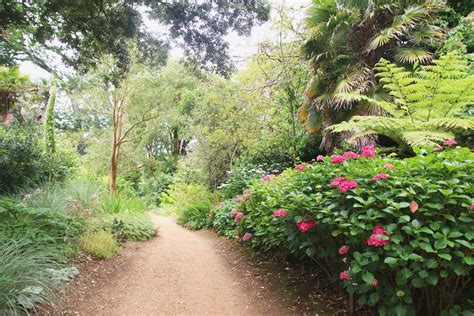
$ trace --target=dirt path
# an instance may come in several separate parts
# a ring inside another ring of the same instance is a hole
[[[88,287],[83,289],[82,294],[77,296],[73,302],[67,303],[67,310],[62,314],[95,315],[264,315],[287,315],[289,311],[275,299],[263,298],[256,291],[248,289],[220,255],[216,251],[219,239],[209,232],[193,232],[178,226],[171,218],[152,215],[152,217],[159,230],[158,237],[143,243],[132,243],[127,245],[120,255],[120,261],[108,267],[107,276],[98,281],[92,281],[92,289]]]

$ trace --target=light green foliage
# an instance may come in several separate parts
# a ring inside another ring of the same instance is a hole
[[[337,132],[353,132],[350,142],[369,134],[379,134],[387,136],[406,148],[415,145],[432,145],[441,141],[454,138],[453,132],[464,130],[472,131],[474,127],[474,119],[465,116],[467,106],[474,102],[474,75],[472,71],[472,65],[464,58],[454,52],[435,60],[432,65],[421,66],[414,72],[408,71],[385,60],[381,60],[375,68],[381,85],[390,93],[387,101],[382,101],[353,94],[340,94],[339,97],[349,100],[356,100],[361,103],[365,102],[378,109],[386,116],[355,116],[350,121],[331,126],[330,130]]]
[[[149,216],[145,214],[139,214],[119,213],[117,214],[100,214],[90,219],[87,226],[89,231],[99,231],[104,230],[111,233],[118,242],[122,243],[130,240],[135,241],[142,241],[150,239],[156,234],[156,230]]]
[[[118,194],[107,194],[102,196],[101,201],[101,210],[105,213],[114,214],[118,213],[122,213],[139,214],[145,212],[147,208],[142,199],[133,197],[129,197]]]
[[[164,213],[169,214],[178,214],[181,210],[191,206],[203,204],[211,204],[211,200],[212,198],[211,194],[205,186],[198,184],[189,184],[181,182],[177,182],[172,184],[167,194],[166,200],[163,202],[162,206]]]
[[[111,232],[102,231],[86,232],[81,239],[81,247],[83,251],[87,253],[95,256],[101,258],[110,258],[117,254],[120,248],[117,241],[114,237]]]
[[[201,204],[197,204],[189,205],[179,210],[177,216],[177,220],[179,224],[189,229],[196,230],[208,227],[210,223],[209,219],[210,219],[210,203],[203,203]]]
[[[46,151],[49,153],[54,154],[56,150],[55,140],[54,135],[54,127],[55,121],[54,112],[54,108],[56,100],[57,89],[54,84],[50,89],[49,94],[49,98],[47,104],[44,125],[44,132]]]

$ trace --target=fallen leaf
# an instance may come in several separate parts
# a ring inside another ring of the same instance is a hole
[[[411,212],[414,213],[416,212],[419,206],[417,202],[413,200],[410,203],[409,207]]]

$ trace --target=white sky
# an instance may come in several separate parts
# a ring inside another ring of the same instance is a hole
[[[271,19],[275,17],[275,12],[273,12],[270,21],[254,28],[250,37],[241,37],[235,32],[230,33],[227,37],[227,41],[229,42],[230,52],[233,61],[237,63],[242,62],[257,51],[259,43],[274,39],[276,36],[276,31],[271,26]],[[273,8],[274,7],[283,5],[289,8],[295,9],[298,14],[295,18],[299,19],[303,18],[306,9],[311,2],[311,0],[271,0]],[[20,65],[21,72],[29,75],[32,80],[37,80],[50,77],[48,73],[30,62],[22,62]],[[145,26],[150,30],[159,33],[163,28],[159,23],[145,19]],[[172,44],[172,48],[170,52],[170,57],[183,57],[182,49]]]

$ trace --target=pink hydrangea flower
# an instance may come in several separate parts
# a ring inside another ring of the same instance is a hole
[[[269,174],[265,176],[264,176],[261,181],[264,183],[268,182],[271,178],[275,177],[275,175],[273,174]]]
[[[381,238],[380,236],[384,236],[388,237],[387,233],[382,226],[376,226],[373,230],[373,232],[370,237],[367,241],[368,246],[383,246],[389,244],[390,240]]]
[[[240,203],[244,201],[242,195],[241,197],[240,195],[236,197],[236,202]]]
[[[341,272],[339,276],[340,280],[351,280],[351,278],[349,274],[349,271],[347,270],[342,272]]]
[[[340,191],[343,192],[357,188],[358,186],[356,182],[351,180],[344,180],[339,186]]]
[[[389,175],[384,173],[381,173],[376,175],[371,179],[375,182],[381,179],[386,179],[390,176]]]
[[[351,151],[346,151],[348,152],[345,152],[343,156],[347,159],[358,159],[359,157],[359,155]]]
[[[304,170],[306,168],[302,165],[296,165],[294,169],[298,171]]]
[[[330,184],[330,186],[339,186],[342,182],[346,181],[346,178],[342,177],[338,177],[334,179],[333,179]]]
[[[341,247],[340,247],[338,251],[339,254],[342,255],[346,254],[350,248],[350,247],[346,245]]]
[[[286,210],[282,209],[279,209],[275,211],[272,216],[275,218],[280,217],[286,217],[287,215],[287,214]]]
[[[371,158],[375,157],[375,151],[374,146],[364,146],[362,149],[362,151],[361,156],[367,158]]]
[[[301,232],[306,232],[310,230],[316,226],[316,224],[314,220],[309,220],[307,221],[303,220],[301,221],[296,223],[296,225]]]
[[[443,150],[443,148],[441,146],[437,145],[436,145],[433,150],[433,152],[439,152]]]
[[[316,161],[323,161],[324,160],[324,156],[320,155],[318,155],[316,159]]]
[[[449,147],[453,145],[455,145],[458,143],[453,139],[449,139],[451,140],[445,140],[444,143],[445,146]]]
[[[238,212],[236,216],[235,217],[235,222],[239,222],[244,216],[244,213],[242,212]]]
[[[230,214],[233,218],[238,212],[238,209],[235,208],[231,210]]]
[[[471,210],[474,209],[474,203],[472,203],[470,207]]]
[[[370,286],[375,287],[379,285],[379,281],[376,279],[374,279],[370,284]]]
[[[242,238],[243,241],[245,241],[251,238],[252,236],[252,234],[250,233],[245,233]]]
[[[306,166],[307,167],[312,167],[312,164],[311,163],[307,163]]]
[[[384,167],[385,169],[389,169],[390,170],[395,169],[395,165],[391,164],[385,164]]]
[[[337,164],[342,163],[347,159],[343,156],[339,155],[334,155],[331,157],[331,161],[333,164]]]

